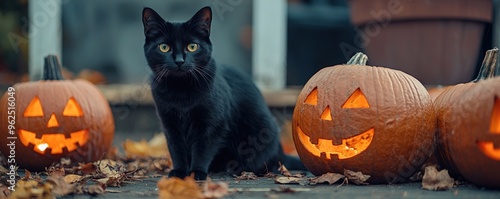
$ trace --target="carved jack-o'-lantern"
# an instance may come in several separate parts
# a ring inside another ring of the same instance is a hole
[[[437,97],[435,101],[438,123],[438,141],[437,156],[440,163],[456,177],[462,177],[466,180],[478,185],[494,188],[500,188],[500,156],[500,77],[494,77],[498,55],[498,49],[496,48],[487,52],[477,79],[469,83],[455,85],[447,88]]]
[[[114,133],[114,122],[110,108],[106,100],[97,88],[89,82],[82,80],[62,80],[60,73],[60,66],[56,56],[48,56],[45,61],[44,76],[41,81],[21,83],[14,85],[15,92],[10,94],[6,93],[0,101],[0,110],[7,110],[8,106],[15,110],[15,119],[14,128],[8,128],[10,119],[7,118],[7,114],[1,114],[0,119],[1,132],[0,149],[5,154],[10,154],[10,147],[6,145],[13,140],[3,138],[15,137],[15,160],[20,167],[35,171],[43,170],[52,163],[63,157],[71,159],[73,163],[95,161],[102,157],[110,147]],[[15,105],[8,103],[8,96],[15,100]]]
[[[307,168],[315,175],[319,175],[329,172],[336,172],[341,173],[346,169],[362,172],[371,176],[367,181],[371,183],[395,183],[404,181],[413,175],[433,152],[433,141],[436,125],[436,121],[431,99],[425,88],[414,78],[402,72],[386,68],[365,66],[367,58],[364,54],[358,53],[347,64],[324,68],[315,74],[306,84],[299,95],[294,111],[292,128],[295,144],[300,158]]]

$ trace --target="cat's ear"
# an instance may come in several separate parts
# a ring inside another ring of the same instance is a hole
[[[212,11],[210,7],[206,6],[198,11],[188,22],[190,26],[192,26],[201,33],[204,37],[209,37],[210,33],[211,24],[212,18]]]
[[[163,18],[155,11],[152,9],[148,7],[145,7],[143,10],[142,14],[142,18],[144,29],[144,33],[146,36],[151,33],[150,32],[151,28],[159,25],[159,24],[164,22]]]

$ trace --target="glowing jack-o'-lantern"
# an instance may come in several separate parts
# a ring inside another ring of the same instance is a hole
[[[339,159],[343,159],[350,158],[366,150],[371,143],[374,133],[374,127],[358,135],[343,139],[341,145],[334,145],[332,140],[322,139],[318,139],[318,144],[313,144],[310,139],[302,130],[299,125],[297,128],[297,136],[300,141],[306,150],[315,156],[320,157],[322,153],[325,153],[325,159],[332,159],[332,156],[337,155]],[[366,98],[359,88],[354,91],[354,92],[341,107],[342,108],[352,109],[357,108],[370,108]],[[318,93],[317,88],[314,88],[306,98],[305,103],[311,105],[316,106],[318,101],[317,97]],[[321,114],[320,119],[327,121],[332,121],[330,106],[326,106],[325,110]]]
[[[39,138],[37,138],[37,133],[23,129],[19,129],[18,134],[20,140],[23,145],[27,147],[31,144],[34,145],[33,150],[43,155],[48,148],[52,154],[62,154],[65,147],[68,153],[87,143],[89,134],[88,130],[84,129],[69,133],[69,137],[67,139],[65,134],[58,133],[54,134],[44,134]],[[44,115],[43,108],[38,96],[35,96],[26,108],[23,115],[25,117],[43,117]],[[71,97],[65,107],[62,115],[68,117],[79,117],[83,116],[83,110],[75,99]],[[52,113],[47,123],[47,129],[59,128],[59,123],[55,114]]]
[[[14,140],[15,144],[16,163],[21,167],[34,171],[41,171],[63,157],[71,159],[73,163],[96,161],[104,155],[111,145],[114,133],[114,123],[110,107],[102,94],[95,86],[84,80],[63,80],[60,71],[60,66],[56,56],[49,56],[45,59],[44,74],[42,80],[33,82],[20,83],[13,86],[16,91],[5,93],[0,102],[0,110],[16,110],[9,115],[15,116],[15,122],[5,114],[0,115],[0,135],[4,138],[0,139],[0,149],[3,154],[10,154],[11,147],[7,145]],[[8,137],[16,139],[3,139]]]
[[[496,171],[500,168],[500,77],[495,77],[494,72],[497,66],[498,48],[487,51],[477,79],[471,82],[448,87],[437,97],[435,101],[438,123],[438,140],[437,157],[441,165],[450,171],[454,177],[460,177],[477,185],[494,188],[500,188],[500,172]]]
[[[296,148],[300,158],[306,167],[315,175],[319,175],[329,172],[336,172],[341,173],[346,169],[360,171],[371,176],[367,181],[371,183],[395,183],[405,181],[414,174],[433,152],[433,141],[436,125],[436,121],[431,99],[423,85],[412,77],[402,72],[386,68],[366,66],[367,56],[359,52],[347,64],[324,68],[311,77],[300,93],[294,111],[292,128]]]

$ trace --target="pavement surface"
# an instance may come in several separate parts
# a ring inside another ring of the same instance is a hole
[[[470,184],[464,184],[445,191],[431,191],[422,189],[421,183],[411,183],[388,185],[368,185],[360,186],[352,184],[348,184],[342,186],[338,183],[332,185],[322,184],[310,186],[297,185],[293,184],[275,184],[274,180],[269,178],[263,177],[256,180],[236,180],[231,176],[220,174],[210,176],[214,182],[228,182],[230,193],[223,198],[245,199],[274,198],[294,199],[329,198],[348,198],[350,199],[363,198],[437,198],[441,199],[448,198],[482,198],[500,199],[500,190],[491,190],[480,188]],[[131,199],[142,198],[140,199],[158,198],[156,183],[161,177],[154,177],[125,183],[121,188],[108,187],[106,194],[97,196],[81,195],[75,195],[63,197],[63,199],[75,198],[77,199],[92,198],[113,199],[118,198]],[[114,145],[120,147],[125,139],[137,140],[144,139],[148,140],[152,137],[153,133],[148,131],[139,133],[131,133],[117,132],[115,135]],[[290,188],[296,192],[291,193],[285,193],[273,190],[278,190],[283,187]]]
[[[339,182],[332,185],[323,184],[309,185],[287,184],[276,184],[272,178],[260,177],[254,180],[237,180],[233,177],[225,174],[215,174],[210,176],[213,182],[223,182],[228,184],[229,194],[223,198],[246,199],[272,198],[303,199],[319,198],[323,199],[334,198],[349,198],[351,199],[362,198],[437,198],[441,199],[448,198],[482,198],[500,199],[500,190],[491,190],[477,187],[470,184],[463,184],[445,191],[431,191],[422,189],[421,183],[411,183],[387,185],[362,185],[362,186],[351,184],[341,185]],[[105,194],[96,196],[84,195],[71,195],[60,198],[67,199],[73,198],[80,199],[92,198],[113,199],[119,198],[128,199],[140,199],[158,198],[157,182],[160,180],[161,176],[156,177],[147,178],[131,181],[127,181],[120,187],[107,187]],[[152,133],[144,134],[125,134],[117,133],[114,143],[115,146],[120,146],[125,139],[139,140],[142,138],[149,139]],[[24,172],[20,170],[20,176],[24,176]],[[310,173],[306,177],[313,177]]]
[[[271,198],[302,199],[319,198],[350,198],[350,199],[363,198],[437,198],[441,199],[446,198],[483,198],[500,199],[500,190],[487,190],[476,187],[472,185],[463,185],[444,191],[430,191],[421,189],[421,183],[411,183],[391,185],[368,185],[360,186],[351,184],[339,186],[341,184],[326,185],[328,184],[311,186],[293,185],[287,185],[275,184],[273,180],[265,177],[254,180],[245,180],[237,181],[233,178],[225,175],[212,176],[214,182],[225,182],[229,184],[229,188],[231,193],[223,198],[246,199]],[[156,178],[144,179],[141,181],[126,183],[123,187],[117,188],[108,187],[107,190],[115,193],[107,193],[96,197],[85,195],[66,196],[62,198],[75,198],[79,199],[90,198],[108,198],[112,199],[119,198],[129,199],[144,198],[157,198],[156,182],[161,178]],[[279,190],[282,187],[286,187],[296,191],[292,193],[285,193],[272,190]]]

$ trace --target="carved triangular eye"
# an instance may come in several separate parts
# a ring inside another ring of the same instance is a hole
[[[42,116],[44,115],[40,100],[39,100],[38,96],[35,96],[29,104],[25,110],[24,114],[22,114],[26,117],[35,117]]]
[[[82,109],[75,99],[72,96],[67,103],[63,112],[63,115],[66,116],[75,116],[73,117],[83,116],[83,112]]]
[[[327,106],[321,115],[321,119],[330,121],[332,120],[331,113],[329,106]]]
[[[370,106],[365,96],[361,90],[359,89],[361,88],[357,88],[346,101],[342,106],[342,108],[369,108]]]
[[[311,105],[317,105],[318,99],[318,94],[317,87],[315,87],[309,94],[306,98],[304,102],[305,103]]]
[[[490,127],[490,131],[491,133],[500,134],[500,98],[496,97],[491,118]]]

